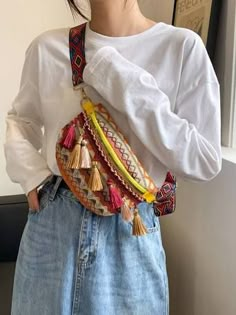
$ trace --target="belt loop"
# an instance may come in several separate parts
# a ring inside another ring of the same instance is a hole
[[[60,176],[54,175],[53,180],[52,178],[53,186],[49,194],[49,200],[52,201],[54,200],[56,194],[62,180],[63,179],[62,176]]]

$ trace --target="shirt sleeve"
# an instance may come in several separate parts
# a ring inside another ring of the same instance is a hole
[[[85,67],[83,77],[85,82],[95,88],[100,95],[112,106],[127,116],[130,127],[147,149],[151,151],[154,156],[177,175],[194,182],[209,181],[219,173],[222,167],[220,126],[220,95],[219,84],[210,61],[200,37],[194,37],[193,43],[188,51],[183,62],[182,71],[174,113],[171,109],[170,101],[167,95],[159,88],[155,79],[149,72],[127,60],[113,47],[107,46],[100,48]]]
[[[42,147],[43,131],[42,133],[43,121],[42,114],[40,110],[40,102],[39,79],[40,68],[39,57],[39,48],[35,39],[30,45],[26,51],[25,60],[21,77],[20,87],[19,91],[12,104],[11,109],[9,109],[5,120],[6,124],[6,133],[4,146],[4,150],[6,161],[6,171],[12,182],[19,183],[26,195],[33,189],[44,183],[49,176],[52,176],[52,173],[48,167],[46,162],[39,151]]]

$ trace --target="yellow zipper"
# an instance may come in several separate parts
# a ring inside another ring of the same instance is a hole
[[[130,183],[140,192],[142,193],[142,197],[149,203],[153,202],[156,199],[153,193],[150,192],[138,183],[129,173],[123,164],[119,159],[116,154],[111,145],[104,134],[104,133],[97,120],[95,111],[93,103],[87,98],[83,98],[81,102],[82,106],[86,113],[91,119],[104,145],[111,156],[113,160],[119,169]]]

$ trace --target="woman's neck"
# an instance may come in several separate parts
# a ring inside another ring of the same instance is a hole
[[[125,0],[106,0],[102,1],[96,0],[90,0],[91,8],[91,15],[90,28],[95,32],[108,36],[127,36],[136,34],[144,31],[150,27],[155,24],[155,22],[146,18],[141,12],[138,5],[136,0],[128,0],[125,7]]]

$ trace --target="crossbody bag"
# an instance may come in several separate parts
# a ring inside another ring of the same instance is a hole
[[[133,227],[132,234],[136,236],[145,235],[147,231],[138,211],[138,203],[143,202],[152,203],[152,208],[156,216],[161,216],[173,213],[176,207],[176,189],[177,185],[176,178],[170,171],[167,172],[166,177],[161,187],[157,187],[154,181],[144,168],[133,151],[124,135],[107,109],[104,105],[100,103],[96,104],[87,96],[83,87],[81,87],[83,71],[86,64],[84,44],[85,42],[85,35],[86,23],[71,28],[69,34],[69,44],[72,73],[72,82],[74,89],[81,93],[81,103],[82,111],[70,121],[60,130],[56,145],[56,158],[58,167],[64,180],[81,204],[91,211],[102,216],[121,215],[124,221],[132,222]]]

